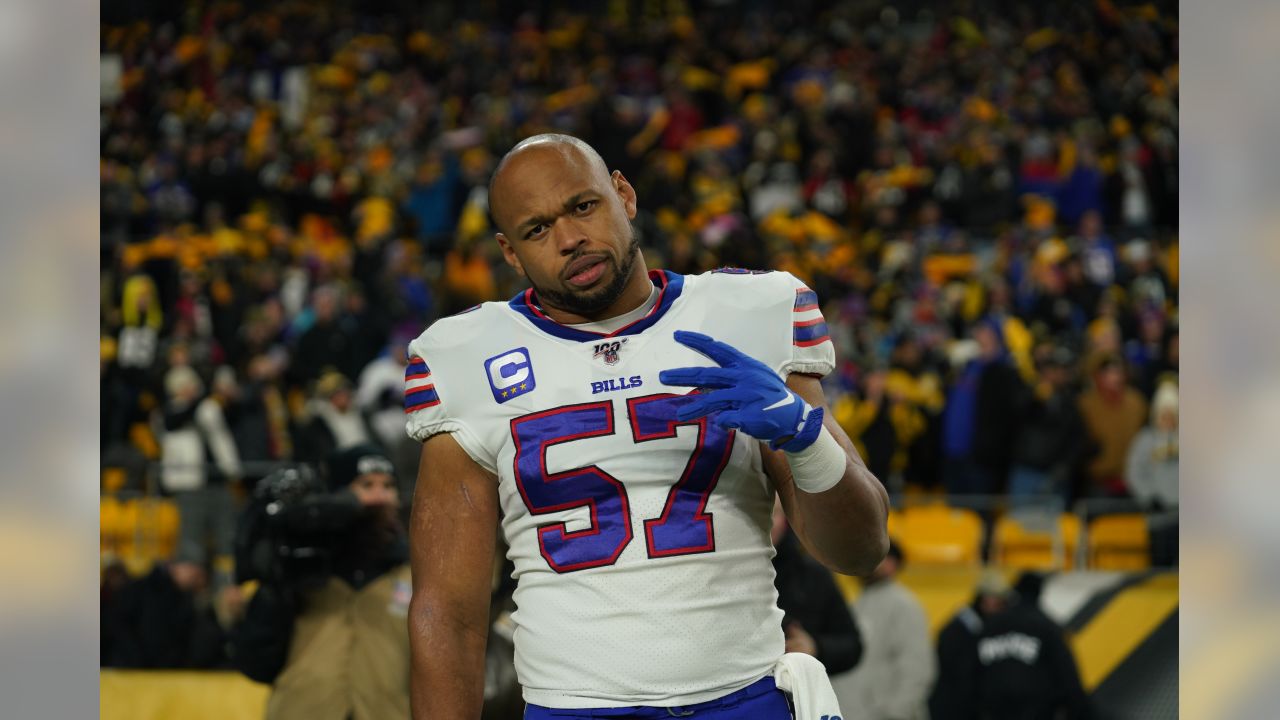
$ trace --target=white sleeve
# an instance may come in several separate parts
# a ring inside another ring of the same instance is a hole
[[[205,399],[197,408],[195,419],[219,469],[225,475],[238,478],[241,474],[240,461],[235,442],[227,426],[220,406],[212,399]]]
[[[383,384],[379,375],[379,361],[375,360],[366,365],[360,374],[355,395],[355,400],[358,407],[366,411],[372,411],[383,388]]]
[[[449,403],[456,399],[451,394],[455,389],[445,385],[424,359],[427,355],[425,334],[409,344],[408,352],[408,364],[405,369],[405,383],[404,404],[406,416],[406,430],[409,436],[420,442],[440,433],[451,433],[468,455],[487,471],[497,474],[494,459],[484,446],[478,434],[460,418]]]
[[[799,373],[826,376],[835,368],[835,353],[829,330],[820,308],[817,294],[792,275],[786,274],[793,292],[792,304],[790,316],[792,326],[790,359],[783,365],[782,374]]]
[[[1149,465],[1151,453],[1150,431],[1145,428],[1136,435],[1127,452],[1125,481],[1132,495],[1141,503],[1149,503],[1156,493],[1149,476]]]
[[[936,674],[936,657],[931,643],[927,617],[922,607],[912,597],[911,602],[901,604],[893,614],[892,628],[886,628],[897,647],[892,659],[894,668],[891,672],[893,682],[887,687],[882,687],[878,705],[886,717],[903,718],[918,716],[927,702]],[[902,588],[903,593],[910,592]]]

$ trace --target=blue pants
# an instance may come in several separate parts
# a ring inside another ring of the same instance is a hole
[[[776,686],[773,677],[765,677],[746,688],[714,700],[681,707],[632,707],[589,709],[555,709],[532,705],[526,705],[524,720],[574,720],[598,718],[625,718],[649,720],[668,720],[673,717],[695,720],[791,720],[792,716],[787,698]]]
[[[1033,496],[1056,495],[1063,499],[1063,510],[1069,510],[1067,494],[1068,488],[1059,486],[1050,473],[1021,465],[1014,465],[1010,472],[1008,492],[1013,506],[1018,507],[1029,504],[1027,497]]]

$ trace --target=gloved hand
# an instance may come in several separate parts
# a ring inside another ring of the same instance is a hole
[[[677,420],[686,421],[709,415],[712,422],[727,429],[739,429],[757,439],[769,442],[770,448],[793,452],[805,449],[817,439],[822,428],[823,408],[811,408],[802,398],[788,388],[784,380],[766,365],[729,345],[697,332],[675,331],[676,341],[699,352],[717,363],[719,367],[687,367],[660,371],[659,378],[664,384],[708,389],[677,409]]]

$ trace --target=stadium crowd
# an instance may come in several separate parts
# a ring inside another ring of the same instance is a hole
[[[917,488],[952,493],[1134,498],[1155,508],[1176,508],[1178,325],[1178,40],[1174,8],[1097,2],[788,3],[621,0],[575,11],[498,2],[404,7],[389,1],[356,12],[343,4],[204,2],[137,16],[105,9],[100,51],[122,71],[101,109],[101,445],[105,466],[126,468],[124,487],[158,484],[206,520],[212,548],[185,532],[180,556],[200,560],[231,551],[225,514],[272,462],[320,463],[331,451],[370,441],[384,448],[410,492],[417,451],[404,435],[401,405],[405,344],[435,319],[521,290],[520,279],[500,261],[487,213],[486,184],[496,159],[522,137],[551,130],[586,139],[637,187],[640,213],[635,223],[650,265],[690,274],[725,265],[791,271],[818,292],[841,362],[827,382],[834,413],[891,492]]]

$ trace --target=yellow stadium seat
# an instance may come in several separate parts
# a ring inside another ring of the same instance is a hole
[[[121,500],[113,496],[103,496],[100,502],[100,554],[123,561],[131,574],[136,575],[147,572],[155,563],[173,557],[178,541],[180,520],[178,508],[172,500],[161,498],[148,498]]]
[[[1088,549],[1090,565],[1093,569],[1114,570],[1140,570],[1150,568],[1149,536],[1145,517],[1138,513],[1125,513],[1098,517],[1090,522],[1088,532]]]
[[[120,532],[117,538],[117,546],[121,555],[128,557],[136,554],[138,549],[139,509],[138,501],[134,499],[121,502],[120,511]]]
[[[172,557],[176,549],[180,520],[178,508],[172,500],[156,498],[143,501],[140,516],[142,533],[149,543],[151,550],[160,558]]]
[[[1063,513],[1053,520],[1045,516],[1043,525],[1011,515],[1005,515],[996,522],[993,531],[993,550],[995,563],[1005,568],[1024,570],[1039,570],[1068,569],[1072,567],[1080,535],[1080,520],[1075,514]]]
[[[110,496],[105,496],[100,499],[100,551],[104,553],[119,553],[120,538],[125,534],[123,506],[117,498]]]
[[[977,513],[969,509],[952,508],[942,505],[909,507],[903,511],[899,522],[897,539],[908,563],[944,565],[972,565],[980,562],[983,533],[983,523]]]
[[[134,507],[134,515],[136,522],[134,529],[135,545],[135,553],[148,562],[166,559],[172,556],[176,548],[180,519],[176,504],[171,500],[160,498],[144,498],[128,502]]]

